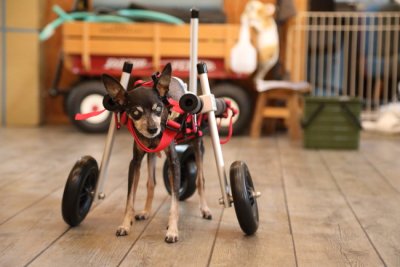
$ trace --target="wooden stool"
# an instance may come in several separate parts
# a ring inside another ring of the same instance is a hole
[[[261,130],[264,118],[279,119],[284,119],[287,127],[290,138],[294,140],[299,139],[301,135],[300,120],[299,122],[302,112],[301,95],[310,91],[310,87],[308,83],[302,82],[297,83],[282,81],[262,81],[262,83],[258,83],[257,86],[258,91],[262,91],[258,95],[252,123],[250,135],[255,138],[259,137],[261,133]],[[280,100],[284,102],[285,106],[278,107],[269,105],[268,100]]]

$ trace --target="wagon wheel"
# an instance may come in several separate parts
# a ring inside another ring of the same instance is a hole
[[[230,83],[221,83],[216,85],[211,89],[216,98],[223,98],[230,101],[233,107],[238,111],[237,115],[233,117],[232,121],[233,131],[234,134],[241,134],[246,130],[248,125],[251,120],[251,113],[252,101],[248,93],[242,88],[234,84]],[[219,131],[221,135],[227,135],[229,131],[229,119],[222,119],[221,123],[221,127]]]
[[[81,130],[85,132],[94,133],[106,132],[108,130],[111,118],[112,117],[110,112],[106,111],[96,116],[89,118],[85,120],[75,120],[75,115],[78,113],[89,113],[94,111],[98,111],[104,108],[103,105],[103,99],[105,94],[106,96],[106,91],[103,84],[99,81],[86,81],[80,83],[71,90],[67,97],[66,104],[67,112],[71,122]]]

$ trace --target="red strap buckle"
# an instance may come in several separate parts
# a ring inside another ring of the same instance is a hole
[[[180,132],[181,128],[181,124],[180,124],[177,122],[172,120],[168,120],[166,124],[166,129],[170,130],[174,132]]]

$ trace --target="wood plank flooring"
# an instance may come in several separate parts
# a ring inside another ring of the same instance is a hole
[[[161,173],[164,158],[158,159],[157,170],[157,183],[152,215],[148,220],[134,223],[131,233],[128,237],[115,237],[115,230],[122,220],[126,198],[127,174],[132,144],[131,138],[127,132],[118,133],[111,160],[108,178],[105,185],[106,199],[95,204],[85,221],[79,227],[71,228],[65,224],[61,215],[61,200],[66,179],[74,162],[87,153],[100,161],[106,135],[89,135],[80,133],[71,127],[46,127],[42,128],[0,128],[0,266],[225,266],[400,266],[400,163],[400,137],[385,137],[363,134],[359,151],[304,150],[299,143],[291,143],[285,135],[260,138],[256,140],[245,137],[234,137],[223,149],[227,170],[234,160],[243,160],[248,164],[257,190],[263,194],[258,201],[260,216],[259,230],[253,237],[244,236],[238,224],[233,207],[225,210],[217,203],[220,196],[219,185],[210,140],[206,139],[205,171],[207,200],[213,213],[213,220],[209,221],[201,218],[198,206],[198,197],[194,196],[180,204],[180,241],[175,244],[164,243],[170,201],[163,184]],[[141,210],[145,203],[147,170],[144,164],[136,202],[136,210]]]

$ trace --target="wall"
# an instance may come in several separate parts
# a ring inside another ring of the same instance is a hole
[[[4,63],[4,59],[5,57],[3,56],[4,52],[3,47],[4,49],[3,41],[5,34],[4,28],[3,25],[5,25],[5,10],[3,1],[4,0],[0,1],[0,126],[4,125],[5,123],[5,118],[2,117],[5,113],[3,110],[5,106],[5,90],[2,89],[5,87],[5,81],[3,77],[5,61]]]
[[[38,32],[41,25],[41,21],[40,14],[43,1],[37,0],[24,1],[22,0],[1,0],[1,37],[0,41],[1,45],[0,94],[1,125],[6,126],[35,126],[40,124],[41,120],[41,109],[42,109],[40,92],[41,82],[41,73],[40,66],[41,61],[40,44],[38,38]]]

